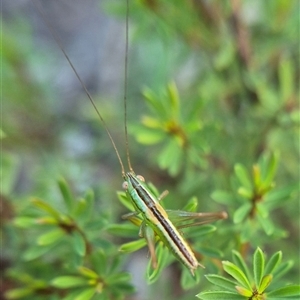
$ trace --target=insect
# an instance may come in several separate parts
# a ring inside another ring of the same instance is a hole
[[[124,215],[123,218],[132,221],[139,215],[142,219],[140,230],[140,236],[146,239],[149,250],[153,267],[157,268],[157,261],[155,251],[155,243],[156,239],[161,240],[166,247],[172,252],[174,256],[188,268],[193,276],[197,267],[203,267],[198,261],[189,244],[171,220],[170,215],[175,216],[178,220],[187,221],[192,220],[192,221],[203,218],[203,221],[182,225],[181,228],[190,226],[194,226],[218,219],[223,219],[227,217],[226,212],[216,213],[199,213],[184,211],[176,211],[166,210],[161,206],[160,201],[166,196],[167,192],[162,193],[158,198],[153,194],[147,186],[143,177],[135,173],[131,165],[128,145],[127,118],[127,76],[128,54],[128,27],[129,5],[127,0],[126,25],[126,36],[124,98],[124,118],[125,138],[126,154],[128,167],[128,171],[125,171],[125,167],[113,138],[104,120],[93,99],[63,47],[51,26],[48,22],[41,9],[37,6],[43,18],[62,52],[69,63],[97,114],[105,130],[118,159],[121,169],[122,176],[124,180],[123,186],[127,195],[136,211]]]

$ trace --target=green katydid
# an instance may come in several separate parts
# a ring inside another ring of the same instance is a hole
[[[228,216],[225,212],[215,213],[199,213],[183,211],[176,211],[166,210],[161,206],[159,202],[168,192],[164,192],[160,197],[155,197],[153,193],[148,188],[143,177],[135,174],[131,165],[128,144],[127,121],[126,104],[127,106],[127,86],[128,44],[128,25],[129,7],[128,0],[126,0],[127,9],[126,16],[125,76],[124,89],[124,115],[125,141],[126,153],[129,171],[126,173],[121,157],[110,132],[104,120],[93,99],[75,68],[69,57],[63,48],[59,39],[54,33],[54,31],[41,10],[37,5],[37,7],[58,45],[69,63],[97,114],[109,138],[120,164],[122,176],[124,180],[123,187],[126,191],[126,193],[135,209],[135,212],[129,213],[123,216],[124,219],[127,219],[133,222],[137,215],[141,216],[143,221],[140,226],[140,236],[145,238],[148,246],[153,267],[157,267],[157,262],[155,252],[155,241],[158,237],[163,243],[173,254],[181,262],[189,269],[192,275],[199,266],[203,267],[196,258],[194,253],[188,243],[177,229],[180,228],[202,224],[219,219],[224,219]],[[173,224],[169,217],[171,215],[179,221],[196,220],[194,219],[204,218],[203,221],[187,224],[177,227]]]

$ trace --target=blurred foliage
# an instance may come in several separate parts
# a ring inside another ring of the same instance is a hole
[[[263,251],[259,248],[257,248],[253,256],[253,276],[239,252],[233,251],[233,257],[234,263],[227,261],[223,261],[223,265],[225,272],[231,275],[235,280],[235,282],[221,276],[215,275],[207,275],[206,277],[209,281],[217,286],[225,289],[227,291],[212,291],[200,293],[197,297],[204,300],[221,299],[241,299],[239,300],[248,299],[258,300],[269,299],[299,299],[300,293],[300,285],[289,285],[276,289],[270,289],[273,287],[273,283],[285,274],[292,267],[292,262],[290,261],[281,264],[282,257],[282,253],[281,251],[274,253],[267,263]]]
[[[120,247],[130,252],[145,246],[144,239],[139,239],[137,226],[120,221],[120,216],[129,211],[125,196],[119,192],[119,199],[126,209],[117,200],[116,192],[121,178],[117,159],[91,104],[80,94],[65,99],[57,79],[61,66],[52,50],[57,47],[36,38],[37,31],[22,9],[4,15],[2,30],[2,88],[1,223],[2,249],[1,265],[4,270],[1,291],[9,299],[130,299],[134,284],[137,291],[135,299],[172,298],[190,299],[215,285],[224,288],[238,286],[239,300],[254,294],[253,285],[262,294],[271,282],[272,290],[266,292],[267,299],[285,294],[285,285],[299,283],[299,74],[299,0],[249,1],[170,1],[140,0],[130,1],[130,35],[128,93],[128,119],[130,135],[130,149],[134,168],[161,189],[169,189],[169,195],[163,201],[166,208],[192,210],[214,212],[224,210],[229,214],[228,220],[200,227],[186,228],[185,233],[197,255],[207,268],[198,272],[194,280],[186,269],[182,267],[158,241],[157,254],[160,263],[159,270],[133,269],[134,258],[117,251]],[[93,96],[118,146],[123,145],[121,100],[102,94],[101,90]],[[106,13],[124,21],[126,12],[125,1],[105,1],[102,5]],[[270,264],[277,265],[282,255],[289,258],[284,276],[273,282]],[[136,279],[142,276],[151,283],[143,292]],[[246,266],[254,252],[254,279]],[[265,258],[258,246],[271,257],[263,270]],[[220,261],[230,257],[233,248],[233,263]],[[234,279],[224,278],[226,272]]]

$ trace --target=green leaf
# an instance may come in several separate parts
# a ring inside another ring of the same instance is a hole
[[[233,218],[234,223],[237,224],[242,222],[249,214],[252,207],[251,203],[247,202],[238,208],[235,212]]]
[[[163,141],[166,136],[166,135],[163,131],[159,131],[154,129],[142,128],[138,128],[135,133],[136,140],[140,143],[146,145],[153,145]]]
[[[260,202],[258,204],[257,202],[256,209],[257,211],[263,219],[265,219],[269,216],[269,212],[267,208],[264,204],[265,203]]]
[[[62,229],[58,228],[55,229],[50,231],[40,236],[39,237],[37,240],[38,245],[47,245],[52,244],[61,239],[66,235],[64,231]]]
[[[216,190],[211,194],[211,198],[215,201],[221,204],[228,205],[232,204],[235,200],[233,195],[230,193],[226,191],[220,190]]]
[[[143,94],[147,103],[151,109],[151,110],[155,112],[158,117],[163,118],[165,117],[164,112],[164,107],[162,101],[158,101],[156,96],[151,89],[144,89]]]
[[[210,234],[216,231],[217,230],[216,226],[208,224],[204,224],[206,225],[197,226],[189,228],[188,235],[189,238],[195,238],[200,239],[201,237],[205,237],[205,236]],[[178,229],[182,228],[181,226],[176,224],[176,226]]]
[[[79,295],[75,297],[74,300],[86,300],[93,299],[91,298],[95,295],[96,291],[95,287],[90,288],[86,289],[78,294]]]
[[[134,205],[133,207],[131,200],[127,197],[127,196],[125,192],[119,192],[121,191],[117,192],[117,194],[118,198],[123,205],[130,211],[135,211]]]
[[[243,272],[246,276],[246,277],[250,279],[251,277],[249,269],[246,264],[243,258],[239,252],[235,250],[232,250],[232,253],[233,261]]]
[[[258,220],[266,234],[270,236],[271,235],[273,234],[275,227],[273,223],[269,217],[267,218],[263,218],[259,212],[257,215],[256,214]]]
[[[196,295],[199,299],[206,300],[245,300],[245,297],[242,296],[237,294],[238,293],[234,293],[223,291],[210,291],[206,292],[202,292]]]
[[[58,181],[59,188],[63,197],[63,199],[68,210],[69,211],[71,211],[75,202],[71,192],[67,183],[64,178],[60,178]]]
[[[253,195],[253,193],[251,189],[243,187],[239,187],[237,191],[238,194],[244,198],[248,199],[252,199]]]
[[[76,253],[80,256],[84,256],[86,252],[86,244],[84,239],[81,233],[76,230],[72,232],[72,243]]]
[[[223,288],[232,292],[235,292],[235,287],[236,283],[235,282],[228,279],[222,276],[211,274],[209,275],[205,275],[208,281],[217,286],[219,286]]]
[[[256,287],[259,287],[264,273],[264,269],[265,263],[264,254],[262,250],[258,247],[255,252],[253,258],[253,270],[255,283]]]
[[[128,273],[123,272],[121,273],[116,273],[111,275],[107,277],[106,276],[105,282],[110,285],[117,284],[124,282],[130,282],[131,278],[131,275]]]
[[[178,145],[173,141],[168,141],[166,145],[162,150],[158,158],[158,163],[161,169],[167,169],[173,164],[175,153],[178,152],[179,152]]]
[[[284,287],[268,292],[267,295],[268,297],[281,298],[286,299],[286,297],[293,297],[297,296],[300,297],[300,285],[292,285]]]
[[[136,226],[133,225],[128,223],[123,223],[125,224],[114,224],[108,225],[106,229],[108,233],[118,236],[125,237],[136,237],[137,235],[137,230]]]
[[[157,264],[156,270],[152,268],[151,261],[149,260],[147,271],[148,278],[147,279],[148,283],[151,284],[155,282],[159,277],[163,269],[169,264],[172,259],[173,261],[173,257],[170,253],[168,248],[164,246],[162,242],[159,242],[156,248]]]
[[[259,165],[255,164],[254,164],[252,168],[253,177],[255,189],[258,190],[258,189],[261,184],[261,170]]]
[[[250,189],[248,190],[252,190],[252,184],[250,180],[249,175],[246,168],[242,165],[240,164],[236,164],[234,167],[235,173],[240,182],[244,187]]]
[[[76,287],[84,286],[88,285],[88,282],[86,278],[75,276],[61,276],[53,279],[51,282],[52,285],[57,288],[63,288],[61,289]]]
[[[276,280],[281,277],[289,271],[294,264],[295,263],[291,260],[286,262],[285,262],[278,266],[278,267],[275,271],[273,275]]]
[[[55,218],[59,220],[60,218],[60,213],[50,205],[46,202],[37,198],[35,198],[31,200],[33,204],[34,205],[39,208],[43,210],[51,215]]]
[[[5,296],[7,300],[14,299],[18,299],[23,298],[30,295],[33,295],[34,291],[32,288],[25,287],[27,288],[19,288],[8,290],[9,291],[5,292]]]
[[[126,243],[120,246],[119,250],[120,252],[124,252],[128,253],[136,251],[140,249],[146,245],[147,244],[145,239],[138,239],[138,240]]]
[[[81,219],[79,220],[87,219],[88,210],[89,212],[87,201],[83,198],[81,198],[76,204],[76,206],[74,210],[75,211],[71,213],[72,217],[74,217],[76,219]]]
[[[167,89],[169,95],[170,103],[171,101],[172,116],[173,114],[176,118],[178,116],[179,110],[179,104],[180,106],[178,91],[175,83],[173,82],[172,82],[168,84]]]
[[[184,211],[195,212],[196,212],[198,205],[198,201],[197,197],[193,197],[189,199],[185,204],[183,208]]]
[[[43,245],[41,246],[35,245],[25,250],[25,251],[23,254],[23,258],[25,261],[29,261],[37,258],[51,251],[56,245],[57,244],[52,244],[48,245]]]
[[[36,224],[43,225],[58,225],[58,223],[59,221],[55,218],[51,216],[43,216],[45,217],[40,217],[35,220]]]
[[[282,251],[277,251],[279,252],[274,253],[270,259],[268,261],[266,265],[265,272],[267,274],[274,274],[272,273],[276,270],[278,266],[281,262],[282,258]]]
[[[31,217],[16,217],[13,221],[14,225],[21,228],[28,228],[32,226],[36,225],[36,219]]]
[[[293,191],[295,191],[297,187],[296,184],[292,184],[285,187],[276,189],[275,189],[267,193],[264,197],[264,202],[273,205],[271,206],[283,205],[288,198],[289,198]]]
[[[201,267],[200,269],[199,267],[195,272],[194,276],[191,276],[190,270],[188,268],[184,267],[181,274],[180,283],[181,287],[185,290],[189,290],[195,286],[197,284],[198,284],[202,276],[200,278],[200,274],[199,270],[202,271]]]
[[[262,278],[262,279],[260,284],[257,289],[260,294],[264,293],[264,292],[270,284],[273,278],[274,277],[270,274],[266,275]]]
[[[246,276],[242,271],[242,270],[232,263],[228,261],[224,261],[222,262],[224,270],[234,278],[243,286],[251,290],[252,289],[251,285]]]
[[[272,154],[269,160],[269,162],[267,168],[267,173],[265,179],[263,179],[263,183],[262,185],[264,189],[270,186],[274,178],[278,163],[279,155],[279,154],[280,153],[276,152]]]
[[[94,252],[91,256],[91,261],[92,265],[95,269],[98,274],[102,277],[105,275],[108,268],[107,266],[108,262],[108,258],[106,254],[103,249],[99,248],[98,249],[98,250]]]
[[[280,89],[280,95],[283,103],[288,101],[293,92],[293,86],[295,70],[291,60],[286,57],[283,57],[280,61],[278,67],[278,73]]]
[[[157,119],[155,117],[147,116],[142,116],[141,123],[146,127],[153,129],[160,129],[161,127],[161,122]],[[144,127],[136,126],[132,127],[132,126],[129,128],[133,128],[135,132],[139,132],[139,129],[144,129]]]
[[[93,279],[97,279],[99,277],[97,273],[90,269],[86,267],[82,266],[78,267],[78,270],[83,276],[88,277]]]
[[[198,247],[199,251],[200,252],[206,256],[215,258],[219,258],[223,257],[223,255],[222,251],[216,248],[211,247],[207,246],[201,246],[203,247]]]
[[[252,290],[247,289],[243,287],[237,286],[235,287],[239,294],[243,296],[249,298],[247,299],[252,299],[250,298],[253,294]]]

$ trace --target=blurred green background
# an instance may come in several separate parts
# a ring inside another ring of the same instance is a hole
[[[130,14],[129,18],[128,107],[129,144],[132,163],[136,172],[155,184],[161,191],[168,189],[171,193],[164,201],[166,208],[181,209],[189,198],[195,195],[200,201],[199,211],[216,211],[225,210],[230,214],[222,233],[232,232],[231,239],[221,238],[222,230],[208,241],[222,248],[227,259],[232,248],[248,252],[258,245],[271,252],[282,250],[283,256],[296,262],[288,278],[299,282],[299,194],[294,188],[288,202],[284,202],[270,215],[279,233],[269,236],[260,231],[259,238],[244,243],[238,233],[239,226],[232,227],[232,216],[238,207],[235,202],[231,207],[214,202],[210,196],[216,189],[237,193],[232,187],[235,163],[243,164],[249,171],[264,153],[279,153],[279,162],[274,182],[278,188],[299,183],[299,0],[251,1],[150,1],[129,1]],[[32,197],[40,197],[60,209],[63,205],[56,182],[61,175],[65,178],[75,195],[82,195],[89,187],[95,191],[95,212],[105,212],[111,222],[120,222],[120,216],[126,212],[117,200],[116,191],[121,189],[122,179],[118,161],[103,127],[66,60],[31,0],[3,4],[2,45],[2,182],[1,194],[2,216],[2,265],[4,270],[13,270],[51,279],[51,271],[41,266],[52,263],[52,256],[41,258],[39,269],[22,260],[22,254],[36,239],[38,230],[28,231],[14,227],[13,219],[27,211]],[[123,102],[126,1],[77,1],[40,1],[39,5],[68,54],[93,97],[124,159],[125,155]],[[131,299],[150,299],[154,297],[173,298],[188,299],[209,286],[204,280],[193,290],[185,292],[171,282],[177,281],[176,272],[168,271],[160,282],[147,286],[143,269],[148,259],[146,250],[135,255],[125,257],[124,269],[132,273],[137,292]],[[20,284],[7,275],[2,286],[3,290],[12,289]],[[178,92],[177,105],[168,94],[168,85]],[[108,238],[118,245],[121,241]],[[57,299],[55,295],[49,295],[49,299]],[[218,223],[218,230],[224,223]]]

